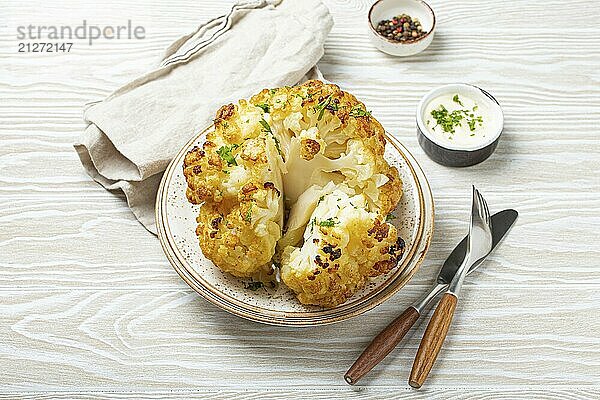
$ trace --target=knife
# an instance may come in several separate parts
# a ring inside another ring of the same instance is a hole
[[[441,293],[446,289],[464,259],[467,247],[468,237],[467,235],[455,248],[445,262],[438,275],[436,285],[421,298],[410,306],[375,337],[344,376],[345,381],[352,386],[388,355],[398,344],[418,319],[426,307]],[[495,214],[491,217],[492,223],[492,247],[488,255],[493,251],[506,235],[515,222],[518,216],[518,211],[511,209],[506,209]],[[467,274],[472,273],[485,259],[487,255],[471,266]]]

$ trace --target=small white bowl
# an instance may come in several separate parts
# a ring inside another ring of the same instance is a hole
[[[375,47],[388,54],[396,56],[410,56],[421,52],[427,48],[433,40],[436,21],[434,12],[428,4],[420,0],[377,0],[371,7],[368,14],[368,20],[371,36],[371,40]],[[386,20],[401,14],[406,14],[420,21],[423,29],[427,34],[413,41],[399,42],[389,39],[379,34],[376,30],[378,23],[382,20]]]

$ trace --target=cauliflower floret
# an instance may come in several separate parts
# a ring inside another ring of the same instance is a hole
[[[184,162],[184,173],[188,185],[186,193],[188,200],[194,204],[200,204],[205,201],[221,201],[225,199],[235,198],[243,186],[252,181],[274,182],[280,183],[283,159],[279,153],[277,140],[268,129],[268,123],[262,118],[256,118],[257,108],[244,102],[238,107],[231,105],[222,107],[217,114],[215,122],[215,130],[207,134],[207,139],[201,148],[195,146],[186,156]],[[254,126],[250,126],[246,121],[254,121]],[[246,110],[251,109],[247,119]],[[244,111],[243,115],[238,114],[240,110]],[[282,184],[276,185],[281,190]]]
[[[203,254],[222,270],[240,277],[256,276],[261,273],[269,271],[276,244],[281,235],[281,226],[276,222],[281,214],[280,193],[270,181],[261,185],[249,183],[245,185],[238,199],[234,200],[229,199],[218,203],[210,202],[203,204],[197,219],[198,225],[196,231]]]
[[[300,136],[291,139],[290,154],[286,162],[286,168],[288,172],[284,177],[284,188],[288,201],[293,203],[297,200],[299,195],[312,185],[324,181],[322,172],[337,172],[342,175],[346,184],[351,187],[368,195],[370,201],[381,208],[382,202],[379,198],[380,193],[379,189],[390,180],[387,175],[376,172],[375,156],[367,150],[361,141],[354,139],[347,140],[347,150],[341,153],[339,157],[334,159],[329,158],[323,155],[325,147],[321,144],[322,140],[304,139]]]
[[[222,107],[215,122],[215,131],[209,133],[202,148],[194,147],[186,156],[184,162],[184,173],[188,185],[186,193],[188,200],[194,204],[202,204],[199,215],[197,232],[204,255],[222,270],[241,277],[253,276],[264,269],[275,253],[275,246],[281,235],[283,224],[283,185],[281,176],[284,165],[278,147],[278,143],[260,109],[242,100],[239,106],[230,105]]]
[[[283,252],[281,272],[282,281],[296,293],[301,303],[333,307],[344,302],[363,286],[367,279],[387,272],[396,266],[401,257],[404,247],[403,241],[397,237],[396,228],[384,222],[380,214],[368,211],[368,204],[365,195],[352,195],[352,189],[340,185],[329,194],[324,195],[310,218],[310,222],[304,234],[304,243],[301,247],[287,246]]]

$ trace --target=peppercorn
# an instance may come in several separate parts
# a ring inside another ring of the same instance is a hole
[[[396,16],[395,16],[389,20],[382,20],[377,24],[376,31],[381,35],[391,40],[399,42],[414,41],[426,35],[427,33],[423,28],[419,20],[415,18],[415,19],[406,14],[401,14]]]

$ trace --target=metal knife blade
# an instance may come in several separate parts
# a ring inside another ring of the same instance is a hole
[[[506,235],[518,217],[518,211],[511,209],[506,209],[495,214],[491,217],[492,223],[492,248],[488,254],[491,253]],[[464,259],[467,246],[468,234],[455,248],[446,260],[438,275],[437,282],[440,284],[448,284],[452,279]],[[486,257],[484,257],[472,265],[467,273],[468,275],[472,272],[484,261]]]

